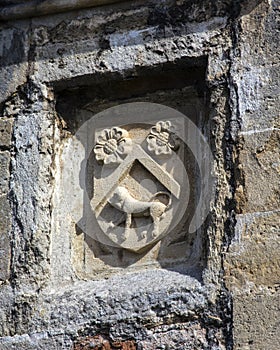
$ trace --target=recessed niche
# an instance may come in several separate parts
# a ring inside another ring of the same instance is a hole
[[[206,207],[201,170],[209,167],[210,158],[202,165],[202,159],[206,156],[202,130],[207,132],[208,92],[205,82],[206,57],[195,59],[185,59],[175,63],[146,68],[138,68],[122,75],[110,74],[91,76],[60,83],[56,87],[57,113],[63,121],[63,128],[60,132],[60,177],[55,184],[53,222],[53,237],[59,235],[60,240],[53,239],[53,255],[59,254],[64,236],[69,244],[67,254],[70,266],[78,278],[88,279],[101,278],[123,269],[128,271],[144,268],[166,268],[199,277],[206,263],[205,248],[205,218],[193,219],[202,213],[197,210],[198,206]],[[67,208],[67,216],[63,208],[64,204]]]

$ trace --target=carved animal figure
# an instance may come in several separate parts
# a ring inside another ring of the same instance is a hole
[[[108,201],[112,206],[126,214],[125,225],[125,230],[123,238],[126,239],[128,236],[132,220],[132,214],[138,214],[138,216],[145,216],[150,215],[153,221],[154,225],[152,233],[152,236],[155,237],[158,235],[158,225],[160,220],[164,215],[164,213],[169,206],[170,206],[171,198],[169,194],[164,192],[159,192],[154,195],[149,201],[141,201],[133,198],[129,192],[125,187],[120,186],[116,188],[111,197]],[[169,196],[169,203],[167,204],[157,201],[157,197],[163,194]],[[111,227],[117,225],[122,222],[122,218],[116,223],[111,222]]]

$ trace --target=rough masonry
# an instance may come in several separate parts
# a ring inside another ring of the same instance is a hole
[[[277,0],[211,1],[126,1],[26,2],[5,0],[0,10],[1,27],[0,154],[0,349],[141,349],[145,350],[160,349],[243,349],[277,349],[279,341],[279,201],[279,129],[279,65],[278,42],[279,4]],[[179,209],[183,212],[180,222],[171,224]],[[185,172],[188,182],[178,175]]]

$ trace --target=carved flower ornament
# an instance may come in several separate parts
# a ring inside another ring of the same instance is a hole
[[[158,155],[165,154],[163,155],[168,155],[172,154],[172,150],[175,151],[179,146],[179,141],[178,137],[174,133],[174,128],[170,121],[158,121],[156,125],[152,127],[149,135],[147,136],[148,150]]]
[[[97,141],[94,150],[95,156],[97,161],[103,161],[104,164],[119,164],[123,159],[119,156],[128,154],[131,149],[132,142],[129,136],[128,131],[118,127],[114,127],[110,129],[104,129],[101,133],[97,138]]]

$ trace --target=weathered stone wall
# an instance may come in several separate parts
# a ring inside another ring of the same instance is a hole
[[[273,349],[278,347],[279,337],[279,277],[280,272],[279,247],[279,146],[279,50],[274,39],[280,31],[276,26],[279,11],[277,2],[266,3],[262,2],[248,14],[242,16],[239,22],[237,51],[239,59],[233,65],[233,77],[238,96],[238,112],[240,117],[241,127],[239,138],[239,150],[238,179],[236,185],[236,216],[235,233],[228,250],[224,264],[226,286],[232,292],[234,333],[235,349]]]
[[[277,33],[278,1],[169,1],[159,4],[155,1],[127,1],[105,6],[75,9],[49,14],[44,9],[41,18],[34,13],[28,18],[11,19],[1,8],[1,35],[0,198],[0,349],[229,349],[277,349],[279,341],[279,147],[279,72]],[[181,265],[162,266],[158,255],[152,258],[144,253],[139,262],[130,267],[101,263],[100,254],[96,257],[89,248],[94,242],[88,242],[67,213],[61,194],[61,180],[65,165],[63,151],[81,124],[99,111],[122,103],[140,101],[161,103],[187,114],[195,106],[203,106],[203,119],[192,116],[211,148],[215,178],[214,193],[206,223],[193,234],[194,245],[188,249],[193,259],[183,259]]]

